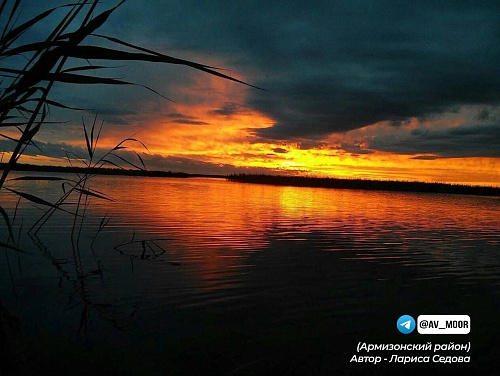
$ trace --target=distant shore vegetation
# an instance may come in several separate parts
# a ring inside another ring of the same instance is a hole
[[[290,176],[259,174],[232,174],[227,178],[231,181],[243,183],[252,183],[285,186],[306,187],[349,189],[374,190],[391,191],[457,194],[489,196],[500,196],[500,187],[484,186],[475,186],[460,184],[453,184],[433,182],[398,181],[382,180],[360,179],[333,178],[323,177]]]
[[[458,194],[488,196],[500,196],[500,187],[430,182],[359,179],[295,176],[264,174],[246,174],[242,173],[227,175],[197,174],[157,170],[106,168],[95,168],[64,166],[53,166],[29,164],[16,164],[13,170],[20,171],[59,173],[83,173],[95,175],[137,176],[152,177],[169,177],[180,178],[199,177],[224,178],[233,182],[302,187],[323,188],[352,189],[413,192]],[[0,170],[4,169],[6,163],[0,163]]]
[[[74,173],[78,174],[101,175],[135,176],[164,177],[172,177],[185,178],[193,175],[182,172],[162,171],[155,171],[140,169],[109,168],[101,167],[85,167],[63,166],[38,165],[32,164],[22,164],[18,163],[13,166],[12,171],[25,171],[38,172],[61,173]],[[4,169],[6,165],[5,163],[0,163],[0,170]]]

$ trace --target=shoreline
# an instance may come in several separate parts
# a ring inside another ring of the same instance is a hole
[[[267,184],[272,185],[302,187],[344,189],[367,190],[405,192],[436,193],[487,196],[493,196],[500,197],[500,187],[486,186],[477,186],[458,184],[431,182],[396,181],[384,180],[353,179],[339,178],[313,177],[272,175],[233,174],[228,177],[228,180],[243,183]]]
[[[55,166],[26,164],[15,164],[11,170],[12,171],[21,172],[25,171],[30,172],[69,173],[99,175],[129,176],[148,177],[171,177],[178,178],[201,177],[224,178],[228,177],[224,175],[196,174],[191,174],[182,172],[178,172],[155,170],[107,168],[103,167],[99,168],[75,167],[69,166]],[[4,170],[6,163],[0,163],[0,171]]]
[[[403,181],[359,179],[278,175],[264,174],[232,174],[228,175],[200,174],[155,170],[122,169],[114,168],[94,168],[63,166],[53,166],[26,164],[16,164],[11,171],[17,171],[65,173],[76,173],[97,175],[177,178],[188,178],[199,177],[225,179],[231,182],[300,187],[319,188],[364,190],[433,193],[455,194],[500,197],[500,187],[475,185],[456,184],[435,182]],[[5,168],[6,163],[0,163],[0,171]]]

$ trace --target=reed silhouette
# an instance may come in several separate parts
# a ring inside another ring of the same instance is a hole
[[[85,85],[139,86],[167,99],[155,89],[138,83],[106,76],[97,76],[96,72],[110,71],[109,62],[142,62],[165,65],[182,65],[224,79],[253,86],[222,73],[215,67],[166,55],[128,42],[112,36],[98,34],[99,30],[125,1],[120,1],[110,8],[98,0],[82,0],[47,9],[30,18],[23,18],[23,0],[0,0],[0,137],[12,143],[12,149],[1,154],[0,163],[6,155],[8,160],[1,165],[0,189],[18,197],[18,203],[24,199],[46,209],[43,215],[28,232],[39,251],[76,286],[82,301],[82,311],[79,333],[85,331],[90,308],[99,308],[92,301],[85,283],[89,274],[103,273],[98,261],[96,270],[84,271],[80,255],[80,236],[90,199],[111,200],[105,193],[93,190],[89,185],[89,181],[99,170],[103,173],[109,172],[108,166],[126,171],[125,166],[140,171],[145,171],[146,167],[139,153],[130,148],[130,143],[148,150],[141,141],[133,137],[120,140],[115,147],[98,157],[96,151],[103,124],[98,122],[96,116],[91,125],[83,124],[82,138],[86,144],[86,156],[67,154],[68,164],[78,161],[83,167],[74,167],[72,171],[77,177],[43,176],[21,176],[14,179],[8,178],[28,146],[37,147],[37,136],[41,129],[52,124],[64,124],[48,120],[52,109],[81,110],[54,98],[53,89],[56,84],[69,85],[74,88]],[[37,233],[55,212],[63,211],[72,217],[71,245],[75,276],[71,276],[37,237]],[[10,272],[12,252],[18,256],[25,252],[20,246],[22,226],[17,226],[20,232],[15,234],[18,205],[12,214],[0,204],[0,225],[7,230],[0,235],[0,246],[5,252],[5,259]],[[55,202],[50,202],[37,194],[30,193],[8,186],[11,180],[17,182],[50,181],[58,183],[57,187],[62,190],[60,199]],[[142,247],[139,259],[146,259],[162,253],[153,240],[140,240],[138,244]],[[11,321],[2,313],[0,319],[0,339],[11,338],[8,329]],[[68,210],[64,204],[72,194],[77,196],[76,205]],[[103,217],[96,231],[96,237],[108,223],[110,217]],[[123,156],[122,151],[132,152],[136,161]],[[4,369],[7,363],[0,363],[0,371],[12,372],[16,371]],[[29,34],[34,36],[32,40],[25,38]],[[99,59],[99,65],[90,62]]]
[[[49,124],[48,117],[51,108],[58,108],[80,110],[52,98],[51,93],[55,84],[84,85],[112,85],[116,86],[137,85],[163,96],[152,88],[121,79],[93,75],[91,72],[100,72],[109,67],[106,62],[126,61],[131,62],[137,61],[170,65],[183,65],[225,79],[253,86],[220,72],[218,68],[170,56],[106,35],[98,34],[98,30],[125,1],[121,1],[116,5],[103,11],[99,11],[101,2],[97,0],[84,0],[48,9],[31,18],[20,22],[23,0],[3,0],[0,4],[0,16],[4,24],[0,26],[0,59],[3,63],[0,69],[0,75],[3,81],[0,91],[0,137],[13,142],[13,148],[0,176],[0,189],[4,188],[8,176],[28,145],[36,147],[36,137],[41,128]],[[27,42],[23,38],[31,29],[42,27],[49,17],[62,14],[58,23],[44,35],[37,32],[37,39]],[[10,250],[19,250],[13,243],[11,218],[0,205],[2,218],[9,230],[8,239],[0,239],[0,245]],[[94,124],[89,132],[84,126],[85,139],[89,156],[92,162],[94,152],[93,147],[98,138]],[[123,162],[130,164],[115,152],[124,148],[124,142],[140,142],[135,139],[130,138],[121,141],[111,152]],[[24,195],[20,192],[13,192],[28,200],[35,200],[41,203],[43,199]],[[92,167],[101,167],[106,164],[117,165],[110,160],[104,159]],[[105,62],[101,65],[90,64],[93,59]],[[87,194],[85,188],[79,187],[80,193]],[[91,43],[99,39],[99,45]]]

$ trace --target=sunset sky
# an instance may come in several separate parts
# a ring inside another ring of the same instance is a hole
[[[29,148],[22,162],[64,165],[65,150],[85,156],[82,120],[91,125],[95,114],[104,125],[100,148],[111,148],[122,139],[132,136],[144,142],[148,151],[136,144],[148,168],[211,174],[255,172],[400,180],[416,180],[474,184],[500,185],[500,2],[494,1],[232,1],[151,0],[125,2],[98,32],[172,56],[222,68],[224,73],[266,90],[261,90],[212,76],[186,67],[148,63],[107,64],[112,68],[94,74],[120,78],[152,88],[170,101],[140,86],[74,88],[68,85],[57,86],[52,97],[68,105],[88,109],[77,113],[53,109],[50,120],[65,122],[46,126],[37,137],[39,149]],[[23,18],[64,2],[58,1],[27,1],[20,14]],[[11,141],[0,139],[0,152],[5,150],[4,161],[12,147]],[[101,9],[108,9],[118,2],[104,1]],[[41,26],[36,33],[48,33]]]

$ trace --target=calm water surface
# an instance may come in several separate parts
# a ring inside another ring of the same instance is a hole
[[[141,360],[162,374],[375,374],[400,373],[401,365],[379,365],[375,373],[373,366],[349,363],[358,342],[377,343],[464,343],[470,341],[474,352],[469,369],[486,373],[497,365],[500,303],[500,199],[487,197],[284,187],[244,184],[204,178],[174,179],[118,177],[94,177],[90,186],[109,195],[115,202],[92,198],[83,223],[71,241],[72,217],[62,212],[54,215],[35,236],[27,236],[26,231],[43,213],[42,208],[24,200],[20,202],[14,228],[27,255],[10,254],[0,264],[2,278],[1,300],[18,312],[28,333],[44,332],[82,341],[91,347],[102,342],[130,346]],[[403,314],[470,314],[473,330],[466,336],[423,336],[415,332],[405,337],[396,330],[396,319]],[[37,194],[52,202],[61,191],[59,182],[9,182],[11,188]],[[2,191],[1,204],[12,214],[18,198]],[[441,372],[461,370],[455,366],[432,365]],[[98,231],[102,218],[110,218],[103,230]],[[74,210],[74,205],[68,202],[67,210]]]

